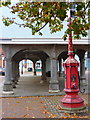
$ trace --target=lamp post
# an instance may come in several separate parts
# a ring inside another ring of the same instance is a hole
[[[72,30],[69,35],[68,44],[68,57],[65,61],[63,65],[65,70],[65,86],[64,90],[66,94],[61,100],[61,108],[67,110],[81,110],[85,108],[84,101],[78,94],[79,90],[79,86],[78,82],[79,84],[78,75],[78,68],[79,64],[78,62],[74,57],[73,49],[72,38]],[[71,26],[72,23],[71,20],[72,15],[70,15],[70,20],[68,26],[69,24],[70,29],[72,29]],[[72,11],[69,12],[72,13]]]

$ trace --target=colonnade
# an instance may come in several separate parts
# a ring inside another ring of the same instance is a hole
[[[5,58],[6,63],[6,67],[5,80],[3,87],[3,94],[13,94],[13,88],[16,88],[16,85],[18,81],[20,76],[19,73],[19,63],[20,59],[18,60],[19,59],[14,59],[9,55],[11,54],[7,55]],[[60,87],[58,79],[58,68],[57,70],[58,66],[58,61],[59,63],[59,75],[62,71],[61,70],[62,63],[61,65],[61,59],[65,60],[68,57],[64,55],[64,54],[59,57],[58,58],[55,52],[56,51],[53,51],[52,53],[51,51],[51,56],[49,56],[50,62],[50,69],[51,75],[49,83],[49,92],[59,92],[60,90],[60,88],[58,87]],[[80,59],[80,78],[81,80],[85,80],[85,69],[84,58],[85,52],[83,52],[83,55],[81,54],[82,55],[78,54],[78,55]],[[42,65],[42,74],[41,78],[40,83],[42,83],[46,82],[47,77],[46,76],[46,63],[47,57],[41,57]],[[36,61],[36,60],[33,59],[34,71],[34,75],[36,75],[35,65]]]

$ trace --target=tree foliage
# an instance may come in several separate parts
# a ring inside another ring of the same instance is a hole
[[[16,22],[16,18],[3,17],[2,20],[5,25],[8,26],[12,24],[15,24],[20,26],[27,27],[32,29],[32,33],[33,35],[38,32],[40,36],[41,35],[42,35],[41,29],[43,29],[47,24],[50,30],[50,33],[54,33],[58,31],[62,31],[60,30],[63,29],[63,21],[66,20],[69,22],[70,19],[68,15],[68,12],[72,6],[72,4],[75,4],[76,7],[74,8],[76,9],[74,13],[74,18],[72,18],[72,23],[70,26],[68,23],[68,27],[63,37],[65,41],[68,35],[72,30],[73,36],[75,39],[79,39],[80,37],[81,36],[86,37],[87,35],[87,33],[90,28],[90,11],[89,6],[90,8],[90,2],[76,2],[72,3],[66,2],[28,2],[22,1],[17,3],[13,5],[12,6],[11,2],[1,2],[1,6],[4,6],[9,8],[12,14],[16,14],[23,22],[22,24]]]

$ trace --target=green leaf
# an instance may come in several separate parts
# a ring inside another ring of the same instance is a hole
[[[3,6],[7,6],[11,4],[11,2],[9,1],[4,2],[3,0],[2,5]]]
[[[8,9],[10,4],[10,9],[12,14],[16,14],[22,21],[23,23],[23,27],[27,27],[31,29],[34,36],[37,31],[39,35],[42,35],[42,32],[37,30],[42,30],[39,28],[42,28],[45,23],[48,23],[48,26],[50,30],[50,33],[54,33],[62,30],[63,28],[63,22],[67,16],[68,15],[67,13],[70,8],[71,8],[72,4],[73,3],[61,2],[30,2],[22,1],[12,5],[11,6],[11,2],[2,2],[2,6],[8,7]],[[85,4],[85,2],[75,2],[76,6],[75,18],[73,18],[72,23],[72,25],[67,26],[67,28],[64,36],[64,40],[66,40],[68,35],[72,32],[73,33],[73,37],[78,38],[82,35],[83,36],[87,36],[87,34],[86,29],[87,31],[90,27],[90,20],[89,9],[87,10],[89,11],[84,11]],[[8,26],[14,23],[14,19],[10,18],[3,18],[3,23],[7,26]],[[69,20],[66,22],[70,22],[70,18]],[[18,25],[22,24],[20,23],[16,24]],[[89,3],[87,2],[86,2],[87,5]],[[89,8],[89,6],[87,7]]]
[[[43,35],[40,31],[39,34],[40,35],[42,36]]]

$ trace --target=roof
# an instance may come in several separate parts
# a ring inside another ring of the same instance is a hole
[[[2,38],[4,39],[0,39],[0,43],[1,45],[4,44],[68,44],[68,40],[65,41],[61,38],[9,38],[11,39],[7,38]],[[90,44],[90,40],[88,39],[80,39],[76,40],[73,40],[73,44],[80,44],[85,45],[83,44],[87,45]]]

